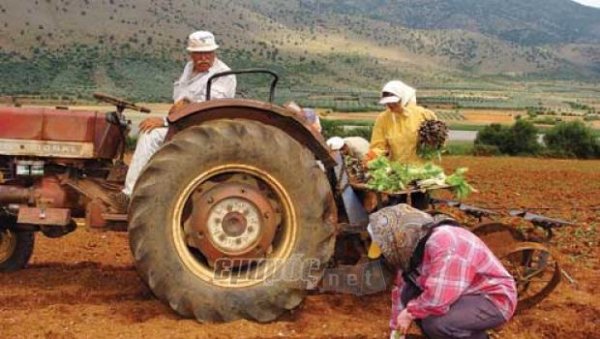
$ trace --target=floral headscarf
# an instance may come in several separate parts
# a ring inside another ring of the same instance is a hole
[[[384,208],[370,215],[369,220],[368,231],[372,239],[381,249],[382,253],[388,262],[395,267],[406,271],[409,267],[410,260],[420,240],[426,236],[429,230],[429,226],[436,220],[430,215],[406,204],[399,204],[394,206]]]

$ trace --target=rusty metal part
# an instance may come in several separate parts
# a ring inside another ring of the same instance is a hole
[[[241,288],[258,284],[274,274],[286,266],[296,243],[296,239],[299,225],[293,202],[289,194],[280,183],[268,173],[252,166],[240,164],[228,164],[213,168],[208,171],[204,172],[188,183],[182,191],[173,208],[174,217],[171,229],[177,252],[188,269],[201,279],[215,285],[228,288]],[[263,259],[223,259],[211,266],[207,261],[205,255],[198,251],[190,251],[190,247],[195,247],[189,238],[191,230],[190,223],[193,206],[193,197],[202,197],[198,193],[205,192],[220,185],[230,184],[246,184],[262,193],[274,207],[277,227],[275,237],[266,252],[267,257]],[[243,180],[244,176],[253,180]]]
[[[462,203],[459,201],[443,199],[432,198],[431,203],[434,207],[439,204],[457,208],[467,214],[473,217],[478,218],[480,223],[484,217],[489,218],[501,215],[501,214],[492,210],[474,206],[469,205]]]
[[[64,185],[59,177],[53,176],[45,176],[36,184],[35,188],[37,200],[35,204],[39,207],[54,207],[58,208],[71,207],[76,207],[78,204],[78,197],[75,191],[70,190],[68,186]]]
[[[548,248],[539,243],[531,242],[521,242],[512,248],[500,258],[502,262],[509,272],[514,276],[517,287],[518,297],[517,311],[521,311],[533,307],[549,295],[557,286],[560,282],[561,278],[561,269],[556,255]]]
[[[492,251],[496,256],[501,257],[515,245],[519,242],[525,241],[526,239],[525,235],[517,229],[509,225],[497,222],[490,222],[477,225],[471,229],[471,232],[478,236]]]
[[[41,108],[28,108],[0,107],[0,153],[4,154],[27,155],[60,158],[95,158],[112,159],[117,153],[118,149],[122,143],[120,136],[119,126],[109,123],[104,113],[92,111],[75,110],[71,111]]]
[[[122,110],[126,108],[144,113],[150,113],[151,111],[150,109],[125,100],[117,97],[98,92],[94,92],[93,95],[95,99],[115,105],[118,109]]]
[[[34,186],[26,188],[13,185],[0,185],[0,203],[5,204],[25,204],[34,205],[38,207],[52,207],[56,208],[77,207],[77,197],[76,192],[69,190],[69,188],[61,184],[60,178],[53,176],[45,176],[38,181]]]
[[[213,120],[228,119],[242,119],[258,121],[281,129],[312,151],[318,159],[322,161],[326,167],[332,167],[337,164],[331,155],[323,137],[299,119],[290,111],[282,107],[272,104],[253,100],[241,99],[222,99],[190,104],[168,116],[170,129],[167,137],[168,141],[174,134],[186,128]]]
[[[189,244],[199,249],[206,257],[210,264],[220,259],[251,259],[264,257],[274,238],[277,226],[275,216],[276,214],[267,197],[251,185],[231,182],[217,185],[205,192],[193,194],[191,198],[193,205],[193,212],[186,228]]]
[[[124,183],[125,181],[128,170],[128,166],[124,163],[119,161],[117,161],[114,165],[110,167],[110,170],[107,179],[108,182],[117,183]]]
[[[551,218],[541,215],[528,212],[524,210],[510,210],[509,213],[512,216],[516,216],[521,217],[526,220],[530,222],[535,226],[542,228],[545,232],[545,239],[542,241],[547,242],[551,240],[553,236],[553,227],[560,227],[568,225],[574,225],[573,223],[560,219]]]
[[[65,185],[67,185],[76,191],[83,195],[89,199],[96,199],[103,202],[107,205],[111,206],[118,211],[119,205],[111,196],[111,192],[106,189],[102,186],[102,183],[92,179],[87,178],[83,179],[71,178],[67,178],[64,182]]]
[[[517,216],[521,217],[535,225],[541,227],[557,227],[569,225],[574,225],[573,223],[560,219],[546,217],[542,215],[532,213],[522,210],[512,210],[508,212],[512,216]]]
[[[16,186],[10,186],[0,185],[0,204],[19,203],[27,203],[35,200],[35,193],[33,189],[29,188],[24,188]]]
[[[105,228],[107,225],[107,221],[103,214],[108,211],[107,205],[97,198],[90,201],[86,206],[85,217],[85,221],[87,226],[93,228]]]
[[[107,223],[105,227],[106,230],[122,232],[128,232],[128,215],[126,214],[107,213],[103,213],[101,216]]]
[[[101,123],[97,123],[97,130],[94,142],[95,154],[95,158],[112,159],[117,158],[120,163],[123,160],[126,146],[126,137],[129,131],[129,122],[121,118],[114,112],[109,112],[105,114],[105,120]]]
[[[427,212],[433,217],[437,216],[437,218],[442,218],[440,217],[447,218],[456,220],[460,220],[460,218],[454,213],[452,213],[448,211],[443,211],[435,210],[436,209]]]
[[[500,214],[496,212],[491,210],[465,204],[461,203],[458,207],[461,211],[465,212],[465,213],[477,218],[480,220],[484,217],[488,217],[497,216]]]
[[[39,208],[20,206],[17,221],[18,224],[47,225],[51,225],[64,226],[70,224],[71,218],[70,209],[58,208]]]
[[[0,139],[0,153],[7,155],[20,155],[46,157],[71,158],[92,158],[94,155],[94,143],[84,142],[53,141],[31,140],[5,139]]]
[[[127,224],[128,219],[128,215],[126,214],[107,213],[103,213],[102,216],[105,220],[116,223],[123,223]]]

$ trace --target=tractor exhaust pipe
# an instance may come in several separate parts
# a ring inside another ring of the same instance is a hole
[[[23,203],[27,203],[35,200],[34,191],[31,189],[14,186],[0,186],[0,204]]]

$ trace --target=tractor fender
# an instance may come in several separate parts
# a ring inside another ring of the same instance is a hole
[[[166,140],[170,140],[172,136],[189,127],[202,124],[209,121],[225,119],[241,119],[258,121],[264,124],[273,126],[285,132],[307,148],[328,168],[334,167],[337,163],[330,153],[323,136],[314,131],[305,123],[296,117],[294,113],[280,106],[270,103],[246,99],[220,99],[197,103],[192,103],[173,113],[168,116],[169,128]]]

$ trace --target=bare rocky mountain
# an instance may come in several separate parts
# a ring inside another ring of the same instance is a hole
[[[197,29],[213,30],[222,48],[219,56],[234,68],[263,67],[273,69],[282,75],[284,86],[296,89],[325,87],[374,89],[387,79],[398,77],[416,85],[442,85],[460,82],[485,83],[494,79],[526,80],[535,79],[567,79],[595,81],[600,78],[600,10],[579,5],[569,0],[297,0],[239,0],[221,1],[191,0],[2,0],[0,7],[0,94],[25,93],[47,95],[87,96],[93,90],[102,90],[138,99],[168,100],[172,81],[179,73],[186,56],[184,50],[186,35]]]

